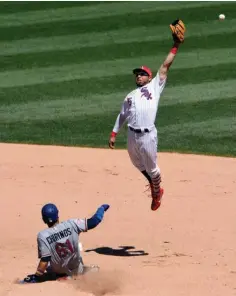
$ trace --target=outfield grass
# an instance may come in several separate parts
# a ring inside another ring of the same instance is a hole
[[[232,2],[82,2],[0,2],[0,34],[1,38],[0,67],[0,142],[14,142],[107,147],[108,138],[125,95],[135,87],[131,69],[142,64],[146,64],[156,71],[168,52],[172,43],[169,27],[169,22],[180,16],[187,25],[186,38],[170,71],[167,85],[161,99],[156,123],[159,135],[159,150],[201,153],[220,155],[236,156],[236,99],[235,89],[236,77],[236,19],[234,14],[236,3]],[[126,148],[126,126],[117,137],[117,148]],[[217,18],[220,13],[227,15],[225,22],[220,22]]]

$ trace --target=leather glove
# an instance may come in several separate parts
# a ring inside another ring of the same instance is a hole
[[[170,28],[172,32],[172,35],[174,42],[183,43],[184,41],[185,36],[184,36],[186,29],[184,24],[182,20],[179,19],[175,20],[171,25],[170,23]]]

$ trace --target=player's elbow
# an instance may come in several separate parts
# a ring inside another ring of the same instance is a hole
[[[104,209],[103,207],[99,207],[95,214],[89,219],[87,220],[87,224],[88,230],[95,228],[103,219],[104,213]]]
[[[103,219],[104,215],[104,211],[105,211],[103,206],[102,206],[98,208],[96,212],[91,218],[87,219],[87,226],[88,230],[95,228]]]
[[[125,112],[121,112],[119,115],[119,119],[121,120],[125,120],[124,119],[126,115]]]
[[[87,224],[88,230],[95,228],[97,225],[98,227],[98,224],[103,220],[97,217],[93,216],[92,218],[87,219]]]

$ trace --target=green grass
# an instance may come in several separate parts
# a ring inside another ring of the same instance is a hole
[[[132,69],[140,64],[146,64],[156,71],[168,52],[172,43],[168,23],[181,15],[187,26],[186,41],[182,46],[170,71],[167,85],[161,99],[156,122],[159,136],[159,151],[173,151],[219,155],[236,156],[236,118],[235,114],[236,106],[235,84],[236,80],[236,48],[235,29],[236,19],[234,15],[236,3],[230,2],[185,2],[185,8],[181,2],[173,2],[171,6],[166,2],[140,2],[136,3],[128,2],[11,2],[1,2],[0,7],[0,41],[2,50],[0,57],[0,142],[11,142],[100,147],[107,147],[108,138],[125,95],[135,87],[131,73]],[[117,148],[126,148],[126,126],[117,137]],[[217,20],[218,13],[226,13],[226,19],[223,23]]]
[[[33,3],[29,1],[21,1],[21,4],[17,1],[13,1],[9,2],[5,1],[1,1],[3,2],[0,2],[0,14],[9,14],[13,13],[33,11],[37,10],[54,9],[69,7],[73,7],[84,6],[94,5],[94,3],[89,1],[74,1],[76,2],[70,1],[64,1],[60,2],[52,1],[43,2],[39,1],[34,1]],[[96,3],[102,3],[98,1],[97,1]]]
[[[168,19],[173,20],[177,18],[180,12],[176,13],[176,9],[171,10],[171,8],[167,11],[161,11],[159,14],[157,10],[140,13],[139,11],[134,13],[123,14],[115,16],[105,16],[100,18],[76,20],[69,20],[70,16],[68,14],[68,21],[55,21],[50,23],[34,24],[22,26],[0,27],[0,35],[2,40],[14,40],[31,38],[42,37],[60,36],[70,34],[86,33],[90,32],[92,34],[95,32],[107,32],[111,30],[127,28],[127,30],[143,25],[150,26],[154,25],[158,26],[166,24]],[[207,22],[214,21],[222,7],[222,3],[208,7],[204,7],[204,15],[202,12],[202,8],[189,8],[186,4],[186,8],[181,8],[181,16],[185,21],[186,23],[197,22]],[[228,4],[224,4],[224,11],[229,19],[233,18],[234,14],[235,4],[230,3]]]
[[[142,41],[121,44],[119,45],[115,44],[93,47],[86,47],[78,49],[66,50],[57,50],[37,53],[15,54],[17,55],[4,56],[0,62],[0,67],[2,70],[21,69],[28,69],[40,67],[44,67],[57,66],[69,64],[89,62],[104,61],[110,60],[115,61],[116,59],[127,58],[131,58],[136,56],[155,55],[158,47],[158,54],[163,53],[163,57],[168,50],[170,45],[170,40],[160,41],[147,41],[144,45]],[[196,37],[190,37],[181,50],[183,52],[188,52],[195,49],[198,43],[198,49],[206,49],[227,48],[231,46],[233,42],[232,41],[235,36],[235,32],[226,34],[225,33],[217,34],[217,40],[215,35],[211,36],[206,36],[204,39],[202,36]],[[221,39],[221,42],[217,41]],[[119,52],[117,49],[119,46]]]

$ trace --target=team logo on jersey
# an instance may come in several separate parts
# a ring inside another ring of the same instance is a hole
[[[143,97],[144,96],[147,100],[151,100],[152,99],[152,95],[146,87],[143,87],[141,90],[142,95],[140,96]]]

